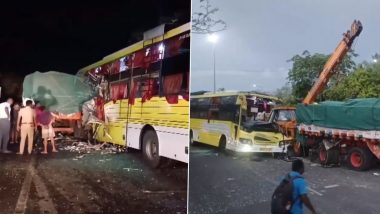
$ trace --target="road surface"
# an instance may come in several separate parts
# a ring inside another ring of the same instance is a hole
[[[0,213],[26,213],[30,214],[39,213],[139,213],[186,213],[187,207],[187,164],[176,163],[173,167],[154,170],[149,168],[143,161],[140,152],[106,153],[102,150],[81,154],[71,151],[61,151],[59,153],[46,155],[38,154],[19,156],[15,154],[0,154]],[[11,148],[17,150],[16,145]]]
[[[233,155],[227,155],[218,152],[218,150],[210,147],[197,145],[199,146],[192,146],[190,151],[189,188],[189,214],[234,213],[270,213],[270,198],[275,188],[278,184],[280,180],[291,168],[291,163],[283,160],[274,159],[270,156],[252,157],[237,157]],[[379,213],[380,207],[379,201],[380,189],[380,164],[370,171],[362,172],[358,172],[350,170],[345,167],[324,168],[317,164],[305,160],[305,165],[306,171],[304,175],[308,182],[309,186],[309,197],[316,208],[318,213],[322,214],[341,213],[349,214],[364,213],[368,214],[375,213]]]

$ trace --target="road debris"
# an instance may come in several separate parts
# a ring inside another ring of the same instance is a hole
[[[380,176],[380,173],[376,172],[374,172],[373,175],[378,176]]]
[[[106,143],[98,144],[92,144],[87,142],[77,141],[76,141],[69,137],[60,135],[56,139],[59,150],[69,151],[72,152],[82,154],[88,154],[99,151],[102,155],[107,154],[114,154],[121,153],[126,151],[126,147],[121,146],[113,144]],[[75,158],[76,159],[80,159],[84,157],[84,155],[80,155]]]
[[[140,172],[144,171],[142,169],[128,168],[123,168],[123,170],[127,170],[128,172],[133,171],[142,171]]]

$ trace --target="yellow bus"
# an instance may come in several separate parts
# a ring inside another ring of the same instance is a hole
[[[102,142],[109,142],[141,150],[144,156],[151,166],[156,167],[170,159],[188,163],[189,115],[189,83],[190,51],[190,22],[176,27],[162,25],[145,32],[143,40],[105,57],[100,61],[81,69],[78,74],[87,76],[89,82],[99,89],[99,93],[96,99],[97,117],[104,122],[99,125],[93,126],[96,140]]]
[[[265,122],[270,115],[271,109],[279,99],[274,97],[258,94],[246,92],[219,92],[215,93],[207,93],[199,95],[191,95],[190,120],[190,144],[201,143],[206,144],[225,149],[237,152],[251,152],[274,153],[279,153],[286,152],[286,145],[287,139],[280,133],[273,123]]]

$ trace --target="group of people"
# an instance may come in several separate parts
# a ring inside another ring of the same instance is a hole
[[[27,100],[24,107],[19,104],[14,102],[13,98],[8,98],[6,102],[0,103],[0,151],[3,153],[13,153],[8,150],[8,143],[17,143],[20,138],[19,152],[17,154],[23,155],[26,141],[28,145],[28,154],[32,154],[34,143],[36,139],[35,137],[42,137],[44,146],[44,150],[41,154],[48,154],[48,140],[50,140],[52,145],[52,152],[57,152],[54,141],[55,133],[52,125],[54,122],[56,115],[48,110],[37,102],[34,104],[32,100]]]

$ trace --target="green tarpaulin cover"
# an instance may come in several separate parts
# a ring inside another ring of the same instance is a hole
[[[23,83],[23,98],[31,98],[36,101],[39,101],[40,103],[48,108],[48,110],[53,111],[59,112],[64,114],[68,114],[75,113],[81,110],[82,104],[87,100],[91,99],[93,91],[89,85],[85,82],[83,78],[77,76],[59,72],[52,71],[42,73],[40,72],[35,72],[26,76]]]
[[[330,101],[323,102],[319,104],[308,105],[300,104],[297,105],[296,112],[297,123],[301,124],[314,125],[322,127],[342,129],[353,130],[380,130],[380,99],[372,98],[367,99],[355,99],[344,102]]]

